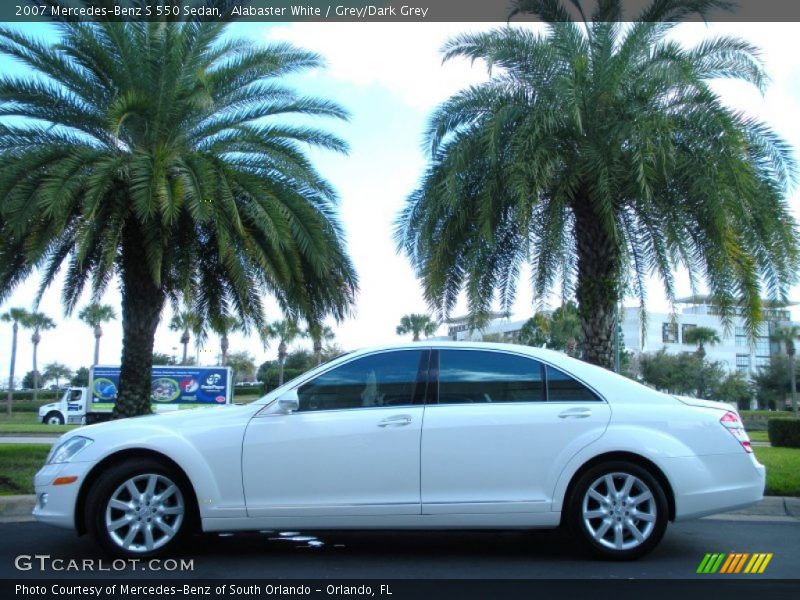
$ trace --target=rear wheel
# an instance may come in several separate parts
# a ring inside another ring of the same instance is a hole
[[[194,511],[192,497],[180,474],[151,459],[138,459],[125,462],[110,468],[94,485],[88,495],[86,505],[86,522],[90,533],[107,553],[127,557],[149,557],[175,550],[187,534],[193,522]]]
[[[668,519],[668,505],[664,491],[658,481],[645,469],[635,464],[626,462],[610,462],[595,466],[585,472],[576,482],[567,509],[567,519],[571,530],[595,555],[612,560],[630,560],[638,558],[652,551],[660,541],[665,531]]]

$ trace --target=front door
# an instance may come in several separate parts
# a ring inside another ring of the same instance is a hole
[[[423,349],[379,352],[356,358],[321,374],[298,388],[299,410],[290,414],[256,416],[249,422],[244,438],[242,459],[245,497],[249,516],[351,516],[420,514],[420,441],[429,351]]]

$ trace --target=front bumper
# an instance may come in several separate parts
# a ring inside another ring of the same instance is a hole
[[[55,526],[72,529],[76,529],[75,516],[75,510],[79,492],[85,478],[96,462],[69,462],[59,464],[45,465],[36,473],[34,480],[36,503],[32,514],[38,521]],[[74,477],[78,479],[72,483],[60,485],[53,485],[53,481],[59,477]]]
[[[676,520],[695,518],[742,508],[758,503],[763,499],[766,479],[766,470],[751,453],[738,453],[674,458],[665,460],[675,496]]]

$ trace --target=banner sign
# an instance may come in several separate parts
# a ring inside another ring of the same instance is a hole
[[[229,393],[229,369],[221,367],[170,366],[152,367],[151,384],[151,400],[155,405],[206,404],[225,404]],[[91,402],[93,408],[104,409],[115,402],[118,394],[120,368],[116,366],[98,366],[93,368],[91,383]]]

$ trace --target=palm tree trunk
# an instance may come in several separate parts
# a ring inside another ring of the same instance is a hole
[[[183,351],[182,364],[187,364],[188,349],[188,345],[189,341],[187,340],[183,342]],[[187,336],[188,338],[188,333]]]
[[[16,354],[18,331],[18,324],[15,320],[12,327],[12,345],[10,361],[10,365],[7,400],[7,414],[9,417],[12,415],[13,403],[14,377]]]
[[[286,357],[286,344],[281,340],[279,347],[279,386],[284,384],[284,364]]]
[[[39,376],[37,367],[38,363],[37,358],[38,353],[39,335],[36,331],[32,337],[33,349],[33,392],[32,399],[35,404],[38,400]]]
[[[224,367],[227,363],[227,354],[229,347],[229,343],[227,335],[223,335],[221,339],[221,363]]]
[[[118,398],[113,411],[113,418],[127,417],[150,413],[151,377],[154,337],[164,303],[164,293],[153,283],[141,241],[141,231],[135,220],[130,218],[123,231],[121,276],[122,282],[122,318],[123,340]]]
[[[99,324],[95,329],[94,335],[95,337],[95,343],[93,364],[95,365],[99,364],[99,357],[100,339],[102,335],[102,331],[100,329]]]
[[[791,395],[793,412],[795,417],[798,417],[798,408],[797,393],[796,384],[795,361],[795,355],[791,353],[790,358],[790,375]]]
[[[619,292],[620,252],[615,241],[596,214],[588,197],[583,195],[574,202],[575,230],[578,260],[578,272],[576,294],[579,306],[579,314],[584,340],[584,360],[610,370],[613,369],[613,334],[614,318]]]
[[[321,340],[314,340],[313,346],[314,354],[316,365],[320,365],[322,361],[322,344]]]

